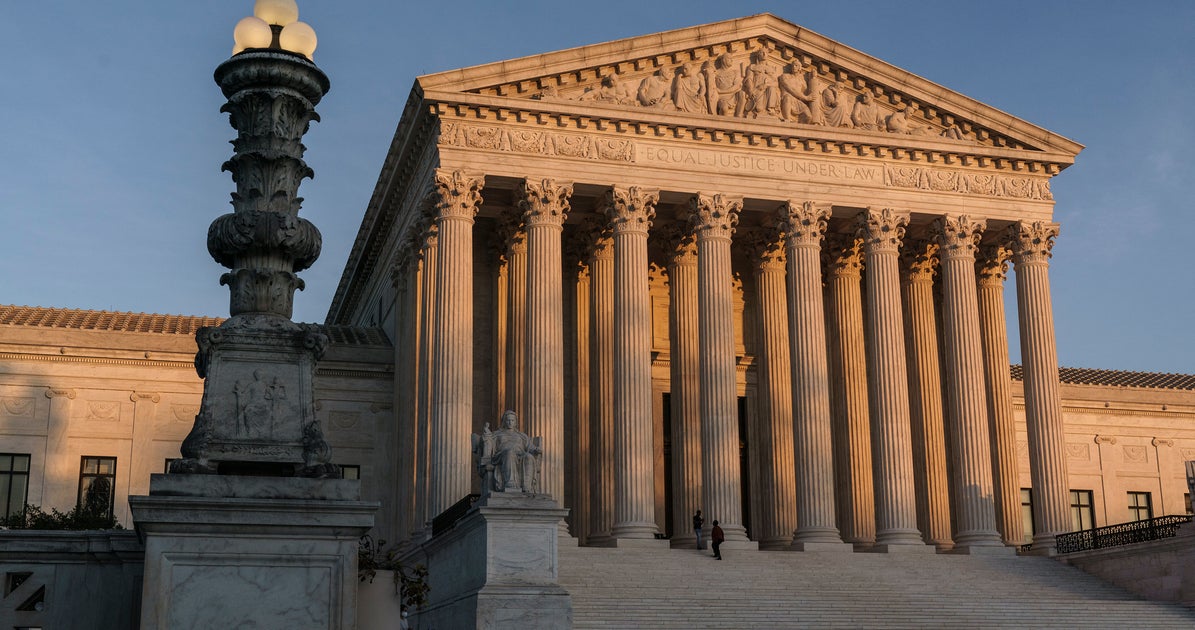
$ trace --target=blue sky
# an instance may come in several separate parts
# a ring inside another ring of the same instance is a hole
[[[1195,229],[1195,153],[1195,3],[1189,2],[772,2],[475,2],[427,3],[300,0],[301,17],[320,34],[315,61],[331,77],[332,89],[318,109],[323,119],[305,138],[315,179],[303,183],[304,215],[324,232],[324,251],[314,268],[302,274],[309,288],[296,297],[296,320],[322,322],[414,76],[768,11],[1088,146],[1075,165],[1053,180],[1057,220],[1063,224],[1051,270],[1060,363],[1070,366],[1195,373],[1195,282],[1190,255]],[[230,176],[219,171],[233,136],[211,71],[231,53],[233,25],[252,10],[253,0],[191,2],[49,0],[7,4],[0,26],[0,54],[6,86],[0,128],[0,303],[227,316],[227,289],[217,284],[222,269],[206,254],[205,235],[210,220],[229,210]]]

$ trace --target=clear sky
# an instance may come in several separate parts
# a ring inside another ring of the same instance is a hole
[[[1056,218],[1063,226],[1050,271],[1061,365],[1195,374],[1195,287],[1191,259],[1195,222],[1195,2],[944,1],[820,2],[603,1],[599,2],[419,2],[300,0],[301,17],[320,35],[315,61],[331,78],[332,90],[317,109],[323,118],[304,139],[316,178],[303,183],[304,215],[323,231],[324,250],[296,300],[296,321],[323,321],[414,76],[759,13],[769,12],[1086,145],[1076,164],[1055,178]],[[211,72],[231,53],[234,23],[252,12],[253,1],[45,0],[7,3],[0,13],[0,75],[6,83],[0,125],[0,303],[202,315],[228,315],[227,289],[217,284],[222,269],[205,253],[206,226],[229,208],[232,178],[219,167],[230,155],[231,128]],[[1013,362],[1020,359],[1014,335]]]

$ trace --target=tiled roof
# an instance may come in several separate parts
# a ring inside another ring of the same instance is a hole
[[[4,325],[91,330],[193,335],[200,327],[220,325],[222,318],[87,310],[6,305],[0,305],[0,325]]]
[[[1195,390],[1195,375],[1166,373],[1139,372],[1102,369],[1059,367],[1060,382],[1064,384],[1133,387],[1166,389]],[[1023,381],[1023,369],[1021,365],[1011,365],[1011,375],[1013,380]]]
[[[177,315],[170,315],[5,305],[0,305],[0,325],[107,331],[173,334],[193,336],[200,327],[220,325],[225,318]],[[332,343],[343,345],[390,345],[383,331],[377,327],[367,328],[337,325],[324,327]]]

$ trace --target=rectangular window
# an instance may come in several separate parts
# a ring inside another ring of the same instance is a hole
[[[1190,493],[1184,493],[1184,501],[1187,514],[1195,513],[1192,508],[1191,495]]]
[[[1090,490],[1070,490],[1070,506],[1072,521],[1072,531],[1079,531],[1094,528],[1093,492]]]
[[[1147,520],[1153,518],[1152,503],[1151,493],[1147,492],[1128,492],[1129,506],[1129,511],[1131,519],[1135,521]]]
[[[1021,514],[1024,534],[1023,543],[1027,544],[1032,542],[1034,533],[1034,527],[1033,508],[1030,488],[1022,488],[1020,492],[1021,496]]]
[[[115,490],[116,458],[110,457],[82,456],[77,504],[81,508],[90,509],[107,516],[111,517],[113,512]]]
[[[0,454],[0,518],[5,518],[23,512],[26,505],[28,488],[30,461],[30,454]]]
[[[360,465],[342,465],[343,478],[346,479],[360,480]]]

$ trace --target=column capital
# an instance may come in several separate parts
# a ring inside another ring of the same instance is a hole
[[[1012,252],[1002,243],[997,242],[981,245],[977,259],[976,273],[978,282],[981,286],[988,285],[1002,286],[1006,278],[1008,266],[1008,261]]]
[[[858,237],[863,239],[865,247],[871,251],[881,252],[885,251],[894,253],[899,250],[910,218],[908,213],[888,208],[869,208],[857,215],[856,224],[856,232]]]
[[[822,255],[827,277],[834,276],[841,277],[852,276],[857,278],[861,276],[863,261],[862,239],[853,234],[831,233],[825,237],[825,245],[822,250]]]
[[[65,397],[72,400],[76,398],[76,391],[72,388],[59,388],[47,387],[44,393],[46,397],[52,399],[58,397]]]
[[[743,245],[753,267],[758,270],[770,270],[784,272],[786,268],[786,256],[785,247],[786,237],[782,237],[780,229],[776,225],[752,230],[746,234]]]
[[[434,195],[430,209],[432,217],[437,220],[454,219],[472,221],[482,202],[481,190],[484,188],[484,174],[469,173],[461,170],[436,169],[431,194]]]
[[[919,239],[911,242],[901,250],[900,261],[902,276],[908,282],[932,281],[939,265],[939,244],[932,240]]]
[[[819,248],[826,232],[831,212],[829,206],[815,204],[811,201],[798,202],[790,199],[782,205],[777,212],[778,218],[785,233],[786,244],[789,248],[804,247]]]
[[[591,218],[582,222],[578,227],[575,237],[576,246],[586,259],[613,259],[613,243],[610,222],[599,219]]]
[[[134,391],[130,393],[130,401],[135,403],[139,401],[149,401],[155,403],[155,404],[160,402],[161,398],[160,394],[156,392],[148,392]]]
[[[508,256],[512,253],[525,252],[527,248],[525,226],[522,213],[517,211],[503,214],[499,224],[498,238],[503,251],[503,255]]]
[[[738,223],[740,213],[742,209],[742,198],[719,194],[710,195],[698,192],[691,200],[691,216],[690,220],[699,239],[716,238],[730,240]]]
[[[615,233],[626,233],[630,232],[646,234],[650,229],[655,216],[655,207],[659,198],[659,191],[635,186],[624,187],[614,186],[605,194],[604,209]]]
[[[1059,224],[1048,222],[1030,222],[1020,221],[1008,227],[1005,233],[1005,244],[1010,250],[1015,264],[1030,263],[1048,263],[1055,240],[1059,233]]]
[[[519,207],[522,211],[522,217],[528,228],[546,225],[561,227],[570,209],[569,198],[573,192],[572,182],[564,182],[546,178],[539,180],[527,178],[520,183],[518,193]]]
[[[940,247],[940,255],[945,259],[974,258],[983,232],[986,227],[986,221],[982,219],[974,219],[967,215],[945,215],[934,221],[931,230],[932,237]]]
[[[657,241],[669,266],[689,264],[697,265],[696,234],[685,222],[677,221],[666,224],[661,231],[661,236]]]

